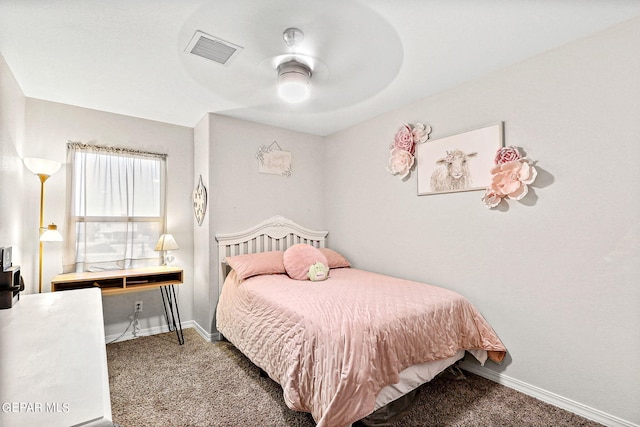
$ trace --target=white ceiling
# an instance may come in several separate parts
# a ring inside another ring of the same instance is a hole
[[[640,15],[640,0],[235,0],[0,0],[0,51],[12,70],[25,96],[192,127],[209,112],[320,135],[325,135],[481,76]],[[300,104],[285,104],[276,97],[276,73],[268,59],[287,52],[281,32],[292,25],[301,28],[306,35],[299,52],[318,58],[324,66],[316,69],[312,82],[312,98]],[[225,66],[184,52],[187,45],[197,30],[244,47],[241,53]]]

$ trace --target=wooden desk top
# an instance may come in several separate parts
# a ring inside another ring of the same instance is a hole
[[[162,286],[178,284],[183,283],[183,271],[181,268],[166,266],[158,266],[141,268],[77,273],[60,274],[54,277],[51,282],[51,287],[52,291],[56,291],[83,288],[98,287],[102,289],[103,295],[113,295],[132,292],[136,292],[158,288]]]

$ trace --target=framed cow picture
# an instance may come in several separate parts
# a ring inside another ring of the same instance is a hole
[[[490,171],[494,165],[494,158],[497,152],[504,144],[503,121],[477,129],[434,140],[430,140],[425,143],[416,145],[418,195],[427,195],[466,191],[483,190],[491,183],[491,175]]]

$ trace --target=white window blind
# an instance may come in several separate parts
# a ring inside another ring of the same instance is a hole
[[[68,209],[64,261],[64,272],[95,271],[138,267],[158,264],[161,255],[153,249],[165,226],[166,155],[157,154],[95,146],[77,143],[68,143],[68,166]]]

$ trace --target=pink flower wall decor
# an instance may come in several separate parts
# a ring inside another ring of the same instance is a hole
[[[496,154],[495,161],[496,165],[491,170],[492,177],[490,185],[486,190],[482,200],[488,208],[494,208],[498,206],[503,199],[521,200],[528,192],[528,186],[534,182],[537,176],[537,171],[533,164],[525,157],[523,157],[521,150],[517,147],[513,146],[509,146],[500,149]]]
[[[394,141],[394,147],[408,152],[413,155],[415,148],[415,144],[412,130],[409,125],[403,125],[398,131],[395,136]]]
[[[392,175],[399,175],[401,179],[405,179],[409,174],[414,164],[415,160],[414,156],[408,151],[397,148],[393,148],[391,151],[391,155],[389,161],[387,169]]]
[[[490,208],[494,208],[498,206],[502,200],[502,196],[493,191],[489,189],[488,188],[482,199],[486,206]]]
[[[508,146],[498,150],[496,154],[495,160],[495,164],[500,164],[509,162],[520,159],[523,157],[521,153],[519,148],[515,146]]]
[[[432,128],[419,122],[414,125],[406,124],[402,125],[395,135],[394,142],[391,146],[390,158],[387,170],[393,175],[397,175],[403,180],[407,179],[411,171],[415,164],[415,145],[418,143],[423,143],[427,141]]]
[[[416,123],[413,128],[412,132],[415,143],[423,143],[427,141],[431,132],[431,127],[427,125],[420,123]]]

